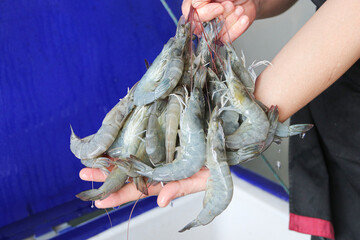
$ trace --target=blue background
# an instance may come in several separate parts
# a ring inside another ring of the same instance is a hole
[[[83,137],[97,132],[105,115],[126,93],[128,88],[141,78],[146,70],[144,62],[145,57],[150,63],[161,50],[164,43],[175,34],[175,25],[159,1],[113,0],[2,0],[0,4],[0,142],[0,227],[46,213],[50,209],[60,209],[73,204],[88,204],[74,198],[81,191],[91,188],[91,183],[81,181],[77,175],[82,167],[80,161],[74,157],[69,148],[70,131],[69,126],[71,124],[78,136]],[[178,18],[180,15],[181,0],[167,0]]]

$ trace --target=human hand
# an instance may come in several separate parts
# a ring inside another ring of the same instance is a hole
[[[149,196],[158,195],[157,202],[160,207],[166,207],[170,202],[172,200],[179,197],[193,193],[205,190],[206,182],[209,175],[209,170],[203,167],[199,172],[188,178],[181,180],[168,183],[163,186],[160,184],[153,185],[148,188]],[[128,202],[136,200],[141,196],[141,199],[148,196],[141,194],[141,192],[136,189],[135,185],[132,182],[122,187],[118,192],[112,194],[104,200],[99,200],[95,201],[95,206],[98,208],[104,208],[115,207]],[[84,168],[80,171],[79,175],[81,179],[86,181],[105,182],[106,176],[101,170],[97,169],[88,168]]]
[[[253,0],[232,0],[228,1],[222,0],[184,0],[182,6],[182,10],[183,14],[187,19],[189,11],[191,5],[195,8],[199,16],[201,22],[209,21],[217,17],[225,20],[224,27],[220,33],[220,37],[221,41],[225,43],[233,41],[246,31],[248,27],[252,24],[256,17],[257,9],[257,1]],[[195,33],[199,33],[199,27],[195,28]]]

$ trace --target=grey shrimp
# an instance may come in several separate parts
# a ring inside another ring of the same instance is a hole
[[[161,162],[165,161],[166,156],[165,147],[165,136],[161,128],[158,118],[161,114],[166,108],[166,101],[157,101],[149,108],[150,113],[146,133],[145,141],[146,145],[146,152],[152,164],[155,166]]]
[[[93,159],[99,156],[105,152],[111,145],[114,141],[127,118],[134,108],[133,101],[134,90],[135,90],[137,84],[135,84],[128,93],[119,103],[115,105],[105,117],[99,130],[93,136],[82,139],[76,136],[72,128],[71,127],[70,148],[71,150],[76,157],[83,160],[86,159]]]
[[[190,99],[180,118],[180,147],[176,159],[172,162],[156,168],[152,168],[138,161],[133,161],[135,167],[140,175],[145,176],[152,180],[160,182],[164,181],[165,182],[174,181],[190,177],[201,169],[205,161],[205,134],[203,128],[201,110],[201,106],[203,99],[202,92],[196,88],[192,91]]]
[[[244,147],[235,152],[229,152],[227,153],[228,159],[227,158],[229,166],[230,165],[234,165],[248,161],[253,159],[258,156],[263,152],[268,149],[268,148],[274,140],[276,130],[279,122],[278,121],[279,114],[277,106],[273,106],[269,109],[268,113],[268,117],[270,125],[268,133],[266,138],[265,141],[258,143],[251,144]]]
[[[170,163],[174,160],[174,156],[176,144],[178,130],[180,117],[180,114],[182,110],[182,102],[184,102],[185,91],[183,87],[179,86],[174,90],[174,94],[170,94],[168,104],[166,115],[166,123],[165,121],[166,129],[165,139],[166,157],[166,163]]]
[[[158,99],[165,99],[177,85],[182,75],[184,67],[184,49],[190,39],[189,28],[191,23],[184,23],[184,19],[179,22],[175,38],[171,38],[165,46],[160,54],[153,63],[139,82],[134,94],[134,104],[138,106],[142,106],[153,102]]]
[[[143,137],[145,135],[145,131],[148,123],[149,115],[149,106],[144,106],[140,107],[137,107],[126,122],[124,127],[113,143],[106,152],[110,157],[117,158],[125,158],[136,154]]]
[[[223,81],[222,83],[214,71],[209,68],[208,67],[209,84],[209,88],[210,96],[212,100],[212,104],[215,108],[216,105],[221,106],[227,107],[231,106],[231,105],[228,100],[225,104],[223,97],[225,92],[226,94],[227,87]],[[223,122],[222,125],[224,132],[225,136],[229,135],[236,131],[239,128],[241,119],[239,113],[234,111],[225,110],[221,112],[220,117]]]
[[[240,81],[233,72],[231,66],[231,61],[229,57],[226,63],[225,77],[227,85],[229,89],[227,93],[228,98],[232,106],[230,107],[223,107],[222,110],[232,110],[236,111],[241,114],[244,120],[238,129],[232,134],[226,137],[226,144],[227,148],[232,149],[239,149],[249,144],[265,141],[268,133],[269,127],[269,122],[265,112],[261,109],[248,92],[244,85]]]
[[[210,170],[210,175],[207,181],[205,196],[203,202],[203,208],[195,220],[194,220],[188,224],[178,232],[182,232],[201,225],[205,225],[209,223],[226,209],[232,199],[233,193],[233,183],[229,166],[228,167],[225,146],[225,139],[218,115],[218,107],[216,106],[211,115],[207,138],[206,155],[207,156],[206,163],[207,168]]]

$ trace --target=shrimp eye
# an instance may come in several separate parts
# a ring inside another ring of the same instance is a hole
[[[182,55],[182,51],[179,49],[174,49],[173,54],[173,55],[177,56],[181,56]]]

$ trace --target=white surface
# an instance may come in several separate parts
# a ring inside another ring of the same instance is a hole
[[[169,206],[165,208],[156,208],[132,219],[130,223],[130,229],[129,240],[147,239],[166,240],[178,240],[197,239],[216,240],[220,239],[231,240],[293,240],[309,240],[310,236],[294,232],[288,230],[288,203],[236,177],[233,177],[235,186],[234,191],[234,195],[231,203],[227,209],[211,223],[205,226],[197,227],[183,233],[178,233],[179,230],[196,217],[202,207],[203,192],[195,194],[178,199],[173,202],[173,207]],[[127,221],[95,236],[91,239],[95,240],[106,239],[127,239]]]

